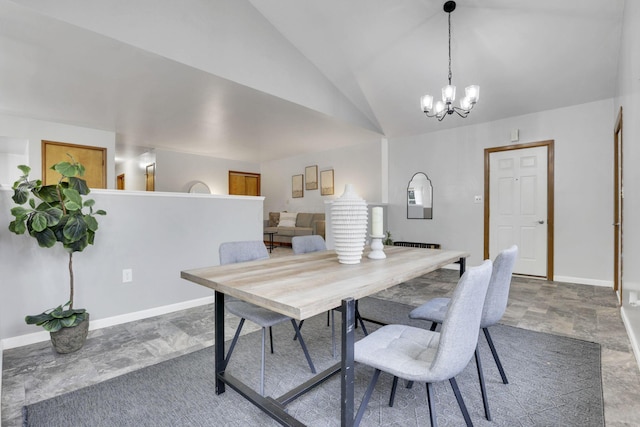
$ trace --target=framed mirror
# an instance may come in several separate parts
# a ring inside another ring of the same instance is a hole
[[[414,174],[407,187],[407,219],[433,219],[433,205],[432,184],[426,173],[419,172]]]

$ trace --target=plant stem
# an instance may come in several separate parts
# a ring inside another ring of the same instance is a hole
[[[70,284],[70,295],[69,299],[71,303],[69,307],[69,309],[73,309],[74,291],[74,277],[72,265],[72,258],[73,252],[69,252],[69,264]]]

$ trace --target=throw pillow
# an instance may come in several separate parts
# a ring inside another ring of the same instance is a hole
[[[280,215],[278,226],[281,227],[295,227],[296,223],[297,213],[281,212]]]
[[[268,226],[271,227],[277,227],[278,225],[280,213],[278,212],[269,212],[269,219]]]

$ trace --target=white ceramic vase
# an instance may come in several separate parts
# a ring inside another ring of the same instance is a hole
[[[331,210],[331,223],[334,242],[334,247],[340,263],[347,264],[355,264],[360,263],[364,249],[367,232],[368,212],[366,201],[356,194],[351,184],[346,184],[344,193],[332,203]]]

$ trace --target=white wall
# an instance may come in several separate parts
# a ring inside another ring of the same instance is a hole
[[[307,212],[325,212],[325,203],[338,197],[344,192],[345,184],[353,184],[355,190],[359,196],[372,203],[380,203],[382,199],[382,160],[386,158],[386,141],[376,140],[369,143],[342,149],[310,154],[262,163],[261,167],[262,179],[262,194],[265,198],[264,214],[268,217],[268,212],[272,211]],[[304,190],[304,198],[292,198],[291,191],[292,175],[305,174],[305,167],[318,165],[318,190]],[[320,196],[320,171],[334,169],[334,196]]]
[[[557,279],[596,284],[610,284],[612,279],[612,131],[615,118],[612,114],[613,99],[597,102],[417,136],[389,139],[389,194],[389,224],[394,240],[403,240],[440,243],[443,247],[468,250],[471,254],[470,265],[481,263],[483,256],[483,204],[474,204],[474,195],[484,195],[484,148],[511,145],[510,134],[512,129],[520,129],[520,143],[555,139],[555,274]],[[433,220],[407,220],[405,207],[406,187],[413,174],[418,171],[425,172],[433,183]]]
[[[107,216],[98,218],[100,227],[97,233],[94,246],[90,246],[83,252],[74,254],[74,267],[76,287],[75,306],[89,309],[93,321],[184,302],[213,295],[212,291],[180,279],[180,270],[218,264],[218,247],[221,242],[233,240],[262,240],[262,197],[246,197],[193,195],[173,193],[152,193],[120,192],[112,190],[93,190],[90,195],[96,202],[96,208],[107,210]],[[24,324],[24,315],[38,313],[68,301],[68,284],[67,255],[61,247],[50,249],[40,248],[32,237],[10,233],[6,225],[12,220],[9,211],[13,205],[10,189],[0,188],[0,307],[0,338],[12,345],[25,344],[16,338],[25,334],[38,333],[42,329]],[[125,267],[133,269],[133,283],[122,283],[122,271]]]
[[[115,133],[111,132],[32,119],[4,114],[0,114],[0,136],[28,140],[28,147],[27,152],[28,164],[32,169],[31,177],[35,179],[41,178],[41,141],[45,140],[90,146],[103,147],[107,149],[107,188],[115,188]],[[16,168],[15,177],[8,184],[12,184],[20,173]]]
[[[624,190],[623,219],[623,274],[622,278],[624,299],[622,314],[639,366],[640,364],[640,308],[629,305],[628,290],[640,290],[640,265],[637,261],[640,257],[640,171],[637,166],[640,156],[640,149],[638,142],[640,135],[640,73],[640,28],[637,24],[640,20],[640,2],[634,1],[626,1],[624,7],[624,18],[618,72],[617,96],[613,114],[617,114],[619,107],[623,106],[623,155],[624,171],[623,184]]]
[[[195,182],[200,181],[208,185],[213,194],[228,194],[228,174],[229,170],[245,172],[260,173],[260,165],[254,163],[216,158],[156,149],[155,153],[156,159],[156,191],[179,192],[187,192]]]

